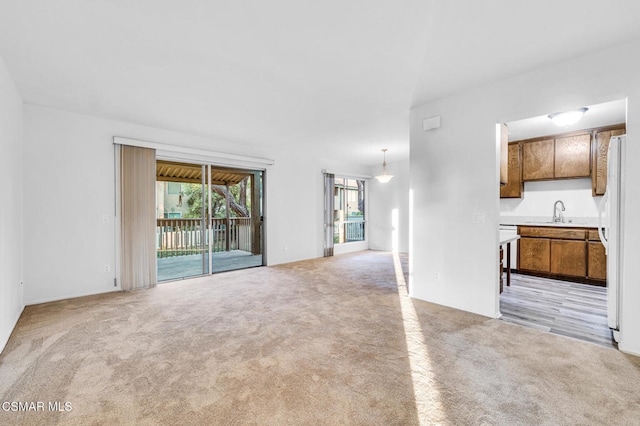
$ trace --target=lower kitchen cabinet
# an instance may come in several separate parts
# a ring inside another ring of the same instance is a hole
[[[598,232],[595,230],[590,230],[588,233],[589,244],[588,242],[588,278],[599,280],[606,280],[607,276],[607,266],[605,249],[600,240]]]
[[[550,240],[546,238],[535,238],[521,237],[518,241],[518,270],[524,270],[540,272],[550,272]]]
[[[588,278],[593,279],[602,280],[606,280],[607,276],[606,271],[606,256],[604,246],[599,242],[589,242],[588,253]]]
[[[538,274],[552,278],[571,279],[602,285],[606,284],[606,256],[604,252],[604,248],[600,242],[597,231],[586,228],[564,227],[520,226],[517,231],[521,237],[518,241],[518,271],[524,273]]]
[[[551,273],[561,275],[581,277],[586,277],[587,269],[586,245],[585,241],[551,240]]]

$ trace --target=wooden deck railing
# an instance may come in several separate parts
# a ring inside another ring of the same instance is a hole
[[[345,234],[347,242],[356,241],[364,241],[364,221],[348,221],[344,222],[345,228]]]
[[[192,219],[175,218],[171,219],[157,219],[156,239],[157,257],[170,257],[202,253],[208,251],[209,238],[207,230],[203,230],[203,220],[198,218]],[[212,251],[217,252],[236,250],[251,251],[252,233],[251,218],[229,218],[228,223],[226,218],[215,218],[211,220],[212,238]]]
[[[334,244],[359,241],[364,241],[365,237],[365,222],[362,220],[351,220],[347,221],[338,221],[334,222]]]

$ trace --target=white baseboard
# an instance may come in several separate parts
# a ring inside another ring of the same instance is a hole
[[[340,244],[334,244],[334,255],[344,254],[359,251],[368,250],[369,246],[368,241],[360,241],[356,242],[352,242]]]
[[[15,319],[13,321],[6,336],[0,336],[0,354],[1,354],[6,346],[7,343],[21,316],[25,306],[23,305]]]
[[[622,352],[626,354],[632,355],[640,357],[640,349],[632,348],[628,348],[624,345],[624,341],[623,341],[618,345],[618,349]]]
[[[119,288],[114,287],[113,290],[102,291],[100,292],[76,293],[52,298],[38,299],[31,301],[26,302],[26,306],[36,305],[46,303],[76,298],[81,297],[90,296],[109,293],[123,291]]]

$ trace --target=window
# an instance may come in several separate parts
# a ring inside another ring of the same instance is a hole
[[[365,237],[365,181],[356,179],[340,178],[336,177],[334,185],[334,243],[338,244],[356,241],[364,241]]]
[[[168,182],[167,185],[167,194],[170,195],[179,195],[182,189],[181,188],[181,183],[177,182]]]

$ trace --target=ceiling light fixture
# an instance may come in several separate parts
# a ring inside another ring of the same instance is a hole
[[[387,174],[386,167],[387,166],[386,159],[386,153],[387,149],[385,148],[386,149],[382,149],[384,161],[383,159],[383,171],[382,175],[375,176],[376,179],[382,183],[386,183],[390,181],[394,176],[390,174]]]
[[[547,116],[557,125],[563,127],[569,126],[579,121],[587,110],[589,109],[585,107],[579,109],[571,111],[554,113]]]

